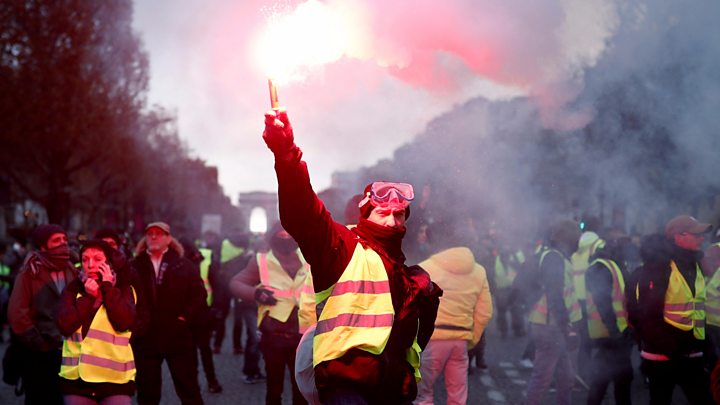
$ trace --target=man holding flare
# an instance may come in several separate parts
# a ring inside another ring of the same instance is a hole
[[[414,194],[412,186],[404,183],[376,182],[367,185],[358,207],[361,217],[357,227],[350,229],[335,221],[312,189],[306,164],[302,159],[302,151],[295,145],[293,132],[285,109],[279,108],[266,112],[263,139],[274,154],[278,186],[280,218],[284,228],[293,236],[312,269],[313,283],[320,312],[313,338],[313,363],[318,394],[322,404],[409,404],[415,399],[419,377],[420,353],[432,335],[441,291],[422,268],[405,266],[401,243],[406,231],[405,224]]]

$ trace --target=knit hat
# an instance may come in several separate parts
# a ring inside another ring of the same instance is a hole
[[[54,224],[41,224],[36,227],[33,231],[31,237],[32,241],[38,248],[45,247],[48,241],[52,235],[59,233],[66,234],[66,232],[60,225]]]

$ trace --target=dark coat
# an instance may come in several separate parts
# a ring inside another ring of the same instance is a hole
[[[55,316],[61,293],[57,288],[51,277],[49,270],[41,266],[36,273],[31,270],[29,266],[25,266],[17,276],[9,304],[8,313],[10,327],[28,349],[35,351],[46,352],[52,349],[60,349],[62,345],[62,336],[56,324]],[[76,273],[70,262],[63,271],[65,277],[66,285],[76,277]]]
[[[174,353],[186,350],[195,350],[192,332],[192,328],[201,323],[203,314],[207,314],[206,292],[197,267],[182,255],[182,249],[177,243],[173,243],[163,257],[160,266],[159,277],[156,277],[152,262],[147,252],[141,250],[132,263],[136,273],[136,280],[132,283],[138,291],[138,319],[133,336],[133,348],[137,354],[148,353]]]
[[[131,270],[129,263],[125,262],[123,268],[119,269],[115,268],[117,277],[114,287],[109,281],[102,282],[100,288],[103,299],[103,305],[107,312],[109,321],[116,331],[123,332],[133,327],[136,317],[136,304],[131,285]],[[81,278],[76,278],[63,291],[58,309],[57,324],[63,336],[71,336],[78,328],[82,328],[81,332],[84,338],[99,308],[94,307],[95,298],[86,293]],[[135,388],[134,380],[124,384],[106,383],[90,383],[81,379],[73,380],[61,379],[60,384],[62,393],[102,398],[114,395],[133,395]]]
[[[673,260],[677,263],[679,270],[693,291],[696,273],[695,264],[699,262],[701,257],[698,252],[685,251],[673,245],[668,244],[659,248],[653,257],[645,257],[645,264],[634,272],[627,286],[625,291],[629,320],[639,341],[640,349],[650,353],[666,355],[671,358],[680,358],[691,353],[707,351],[707,340],[698,340],[693,335],[693,331],[683,331],[665,322],[663,313],[664,309],[665,295],[669,284],[670,270],[670,261]]]

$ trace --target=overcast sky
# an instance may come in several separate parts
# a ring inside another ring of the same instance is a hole
[[[340,59],[306,71],[303,79],[279,87],[280,102],[287,107],[295,131],[297,144],[303,149],[316,191],[329,187],[332,171],[356,169],[392,155],[393,150],[419,133],[432,118],[473,97],[506,98],[525,94],[533,96],[542,107],[546,126],[558,128],[576,128],[588,120],[582,109],[565,109],[582,86],[582,69],[596,63],[615,28],[616,2],[608,1],[545,0],[533,2],[522,0],[414,0],[334,0],[321,3],[353,36]],[[136,0],[134,25],[150,58],[150,101],[177,113],[180,134],[194,155],[219,168],[220,183],[235,203],[239,191],[276,191],[272,156],[261,139],[263,112],[269,108],[266,74],[260,70],[254,50],[260,36],[267,28],[271,10],[292,10],[303,1],[219,0]]]

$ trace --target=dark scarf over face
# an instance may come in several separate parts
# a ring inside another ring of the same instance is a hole
[[[406,231],[406,227],[394,228],[377,224],[366,219],[362,218],[355,229],[356,233],[372,247],[376,251],[391,261],[401,265],[405,263],[405,257],[402,251],[402,241]]]
[[[39,271],[40,267],[46,267],[50,272],[61,271],[73,268],[72,263],[70,261],[70,252],[69,247],[65,245],[43,251],[32,252],[26,260],[25,265],[29,267],[35,276]]]

